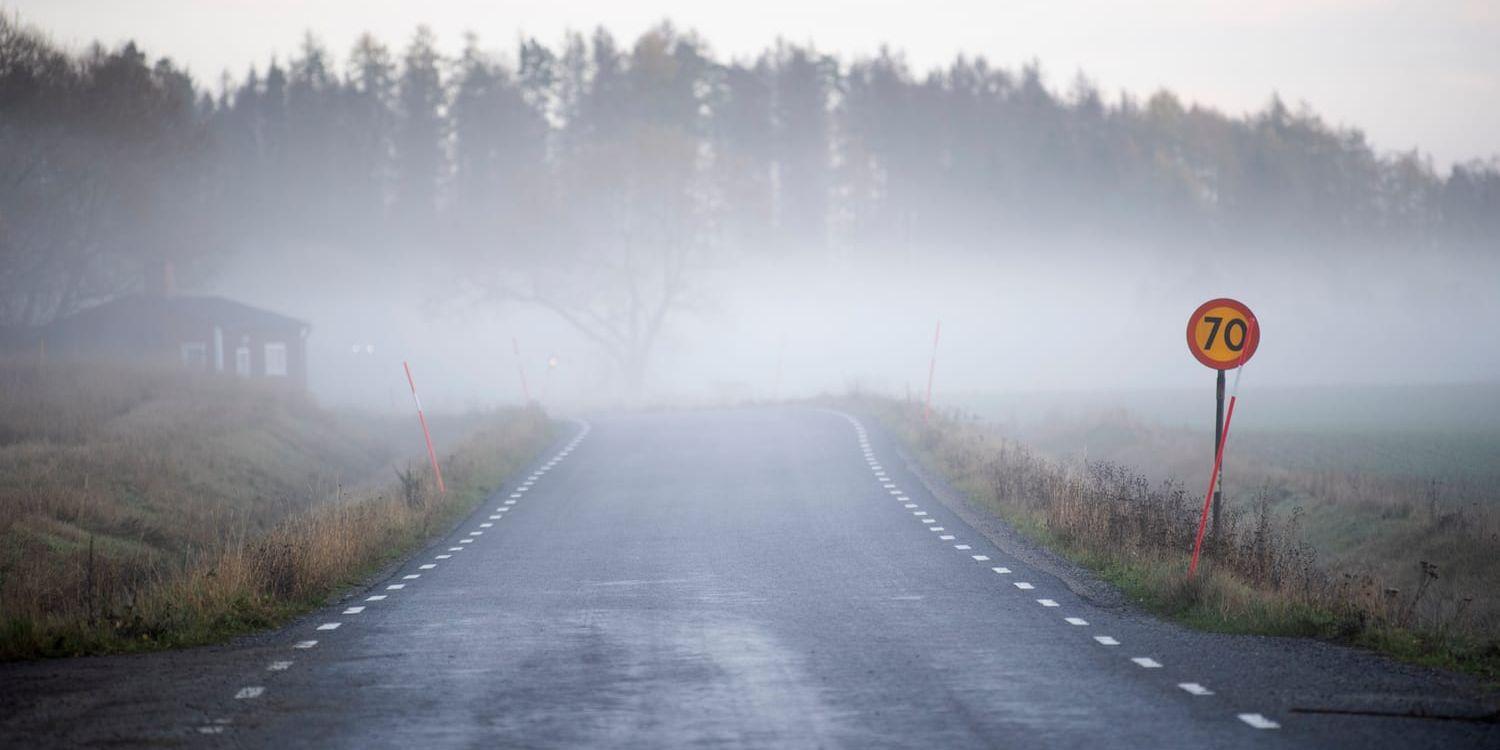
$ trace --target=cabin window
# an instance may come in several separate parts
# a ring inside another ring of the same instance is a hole
[[[235,371],[238,376],[247,377],[251,376],[251,351],[248,345],[240,345],[235,352]]]
[[[181,362],[184,366],[196,370],[206,370],[208,364],[207,345],[203,342],[185,342],[180,345]]]
[[[265,376],[287,376],[287,348],[284,342],[267,342],[265,346]]]

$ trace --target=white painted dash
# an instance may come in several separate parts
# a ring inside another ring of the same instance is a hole
[[[1063,620],[1071,625],[1080,626],[1087,626],[1088,622],[1082,618],[1074,617],[1067,617]]]
[[[1109,646],[1116,646],[1120,645],[1120,642],[1111,636],[1095,636],[1094,639],[1102,645]]]
[[[1164,665],[1149,657],[1135,657],[1130,659],[1140,667],[1150,669],[1160,668]]]
[[[261,697],[265,690],[263,686],[249,686],[240,689],[235,696],[236,699],[253,699]]]
[[[342,623],[336,622],[320,624],[316,629],[320,631],[329,631],[334,630],[340,627]]]
[[[405,588],[405,584],[391,584],[386,587],[387,590],[401,590]]]
[[[289,660],[277,660],[279,661],[274,661],[267,667],[267,671],[286,671],[291,666],[293,662]]]
[[[1022,590],[1030,590],[1034,589],[1034,586],[1028,582],[1020,581],[1013,584],[1018,588]]]
[[[311,649],[319,642],[315,640],[303,640],[294,644],[293,648],[298,649]]]
[[[387,595],[371,595],[364,600],[367,602],[373,602],[385,600],[387,597]]]
[[[410,574],[403,576],[403,580],[414,580],[420,578],[422,574]]]
[[[990,560],[989,556],[985,555],[971,555],[972,559],[979,562],[986,562]]]
[[[348,615],[353,614],[357,614],[361,613],[365,610],[365,606],[352,606],[345,609],[342,614]]]
[[[1215,693],[1198,683],[1188,682],[1186,683],[1179,683],[1178,687],[1187,692],[1195,696],[1208,696]]]
[[[1038,599],[1037,601],[1041,606],[1046,607],[1057,607],[1060,605],[1055,600],[1047,599]]]
[[[1280,724],[1267,718],[1261,714],[1257,713],[1245,713],[1237,715],[1239,719],[1250,726],[1257,729],[1276,729],[1280,728]]]
[[[421,570],[428,570],[436,568],[436,564],[430,563],[428,564],[424,564],[418,567]]]
[[[955,549],[962,550],[967,550],[971,549],[971,546],[966,544],[958,544],[954,545]]]
[[[940,540],[951,540],[955,539],[955,535],[949,535],[945,534],[940,536]]]

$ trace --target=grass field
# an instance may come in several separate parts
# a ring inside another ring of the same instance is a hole
[[[1500,505],[1484,475],[1495,467],[1482,463],[1446,480],[1439,464],[1423,464],[1424,450],[1452,459],[1440,442],[1473,437],[1398,430],[1343,439],[1327,430],[1262,430],[1230,439],[1238,458],[1227,463],[1225,525],[1217,543],[1210,543],[1204,574],[1190,584],[1184,577],[1208,472],[1212,436],[1189,428],[1159,426],[1119,410],[1054,418],[1028,430],[970,414],[945,413],[924,429],[919,410],[899,402],[864,398],[851,406],[878,415],[929,465],[971,497],[1031,535],[1102,574],[1151,610],[1218,631],[1321,637],[1370,646],[1414,661],[1474,672],[1493,679],[1500,675]],[[1485,452],[1484,443],[1469,443],[1470,451]]]
[[[240,380],[94,365],[0,363],[0,658],[79,654],[203,643],[277,622],[322,600],[445,526],[544,446],[552,428],[540,412],[499,412],[435,419],[450,493],[440,498],[433,492],[415,420],[327,412],[298,392]]]

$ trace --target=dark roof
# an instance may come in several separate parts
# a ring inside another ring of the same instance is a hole
[[[308,324],[301,320],[216,296],[178,296],[135,295],[116,299],[84,310],[54,324],[65,326],[88,326],[97,321],[124,319],[145,320],[171,317],[192,319],[231,328],[265,329],[270,328],[307,328]]]

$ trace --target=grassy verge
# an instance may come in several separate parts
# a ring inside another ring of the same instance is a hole
[[[925,426],[920,409],[892,400],[858,396],[844,406],[877,417],[924,466],[1028,536],[1101,575],[1146,609],[1201,629],[1220,632],[1321,638],[1367,647],[1408,661],[1475,674],[1491,682],[1500,680],[1500,629],[1492,618],[1474,618],[1474,597],[1494,594],[1480,591],[1434,610],[1429,590],[1438,577],[1436,564],[1420,559],[1421,582],[1405,591],[1383,585],[1371,574],[1327,572],[1301,534],[1298,514],[1277,513],[1270,497],[1231,506],[1217,538],[1208,542],[1198,576],[1190,582],[1185,575],[1197,521],[1199,499],[1172,482],[1153,484],[1131,469],[1107,463],[1066,464],[1046,459],[975,420],[937,415]],[[1460,558],[1476,550],[1454,550]]]
[[[441,450],[448,494],[436,496],[423,461],[413,461],[412,424],[322,411],[298,393],[231,380],[93,367],[40,368],[0,363],[0,535],[0,659],[144,650],[206,643],[280,623],[319,604],[445,529],[546,444],[553,428],[539,411],[496,412],[464,417]]]

